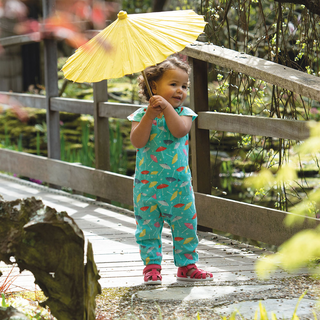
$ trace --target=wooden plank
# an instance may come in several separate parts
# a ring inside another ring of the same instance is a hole
[[[197,211],[198,213],[198,224],[221,231],[278,246],[299,231],[308,228],[313,228],[319,225],[320,220],[314,218],[306,217],[302,226],[289,228],[285,227],[283,221],[286,216],[294,214],[278,210],[271,209],[249,204],[242,203],[205,194],[195,193]]]
[[[63,111],[73,113],[88,114],[93,115],[93,101],[67,98],[57,98],[51,98],[51,109],[57,111]],[[121,103],[103,102],[99,102],[99,117],[104,117],[108,118],[111,117],[121,119],[126,119],[128,115],[129,115],[141,107],[141,105],[127,104]]]
[[[141,105],[127,104],[121,103],[101,102],[100,101],[99,108],[99,116],[102,117],[112,117],[122,119],[127,119],[127,115],[128,116],[135,111],[141,107],[143,106]]]
[[[133,178],[118,174],[74,164],[72,164],[61,161],[10,150],[0,149],[0,171],[11,172],[20,175],[36,179],[56,185],[67,187],[85,193],[116,201],[125,204],[132,205],[133,191]]]
[[[206,129],[220,131],[240,133],[261,136],[281,138],[295,140],[306,140],[310,135],[309,125],[310,121],[287,120],[285,119],[268,118],[253,116],[249,116],[211,112],[198,112],[199,116],[198,125],[199,129]]]
[[[210,167],[211,169],[210,160],[210,147],[209,130],[199,130],[199,121],[196,119],[191,129],[190,135],[191,137],[191,151],[192,163],[193,185],[194,191],[205,193],[211,193]],[[197,114],[201,111],[208,111],[208,86],[207,63],[196,59],[188,59],[192,69],[190,77],[190,106]]]
[[[190,57],[201,60],[230,69],[236,72],[244,73],[257,79],[263,80],[269,83],[294,92],[301,95],[314,100],[320,101],[320,78],[270,61],[260,58],[252,56],[222,47],[211,44],[196,42],[195,44],[187,46],[182,52]]]
[[[55,111],[66,112],[77,114],[86,114],[93,115],[94,113],[93,105],[93,101],[87,100],[74,99],[68,98],[55,97],[51,98],[51,110]]]
[[[0,95],[7,96],[8,98],[8,104],[13,105],[18,101],[22,106],[27,107],[41,109],[46,109],[46,100],[45,96],[43,96],[35,94],[15,93],[10,92],[6,92],[0,91]]]
[[[198,118],[194,127],[198,126],[198,129],[232,132],[287,139],[303,141],[309,137],[309,121],[290,120],[286,119],[267,118],[263,117],[239,115],[205,111],[198,111]],[[51,103],[51,110],[56,111],[60,111],[93,115],[93,105],[91,101],[75,99],[54,97],[50,99]],[[99,103],[99,117],[111,117],[123,119],[140,107],[136,105],[104,102]],[[40,95],[22,94],[18,93],[0,92],[0,95],[4,95],[16,100],[24,106],[41,109],[45,109],[45,97]],[[195,134],[191,131],[191,136]],[[191,140],[191,149],[193,144]],[[13,99],[11,102],[16,103]]]
[[[110,170],[110,154],[109,131],[109,119],[100,117],[99,113],[100,105],[99,107],[100,102],[108,101],[107,84],[107,80],[106,80],[93,84],[94,94],[94,100],[93,104],[94,116],[94,124],[95,146],[95,165],[96,169]]]
[[[55,39],[44,39],[44,53],[45,77],[46,99],[46,111],[47,137],[47,141],[48,157],[54,159],[60,159],[60,121],[59,112],[51,110],[50,99],[58,96],[58,84],[57,61],[57,43]],[[43,17],[46,18],[52,14],[54,10],[55,0],[42,0],[43,8]]]
[[[8,47],[14,45],[22,45],[36,42],[40,41],[41,35],[40,37],[40,32],[35,32],[23,35],[13,36],[2,38],[0,40],[0,45],[3,47]]]

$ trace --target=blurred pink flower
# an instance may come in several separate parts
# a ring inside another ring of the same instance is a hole
[[[310,111],[311,114],[318,114],[319,112],[320,111],[316,108],[311,108]]]
[[[288,23],[289,33],[290,35],[294,35],[295,34],[297,29],[292,22],[290,22]]]

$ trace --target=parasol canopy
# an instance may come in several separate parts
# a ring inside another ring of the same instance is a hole
[[[119,78],[125,75],[143,71],[146,67],[154,65],[163,61],[170,55],[184,49],[186,45],[194,42],[203,30],[206,24],[203,17],[190,10],[181,10],[177,11],[172,11],[148,13],[136,14],[128,14],[124,11],[119,11],[117,20],[99,33],[84,45],[80,47],[67,61],[62,69],[66,78],[75,82],[98,82],[106,79]]]

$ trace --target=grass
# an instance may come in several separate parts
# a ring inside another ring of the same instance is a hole
[[[13,265],[10,271],[3,281],[4,282],[0,282],[0,293],[5,293],[9,290],[10,286],[11,286],[18,276],[11,276],[12,273],[14,269],[14,267]],[[1,271],[0,273],[0,277],[2,275]]]

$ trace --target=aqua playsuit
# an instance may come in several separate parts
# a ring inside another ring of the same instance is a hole
[[[197,216],[191,179],[191,173],[188,163],[189,135],[179,138],[174,137],[168,129],[164,115],[160,118],[154,118],[149,140],[143,148],[137,149],[135,174],[133,195],[134,199],[134,209],[137,227],[135,234],[136,240],[139,245],[141,258],[145,265],[152,264],[162,265],[162,245],[161,236],[164,220],[170,225],[172,234],[174,262],[177,268],[198,262],[198,255],[196,251],[198,240],[196,232],[197,228]],[[127,118],[131,121],[140,122],[146,112],[147,108],[142,106]],[[193,121],[197,116],[192,110],[186,107],[176,107],[176,112],[181,116],[191,116]]]

